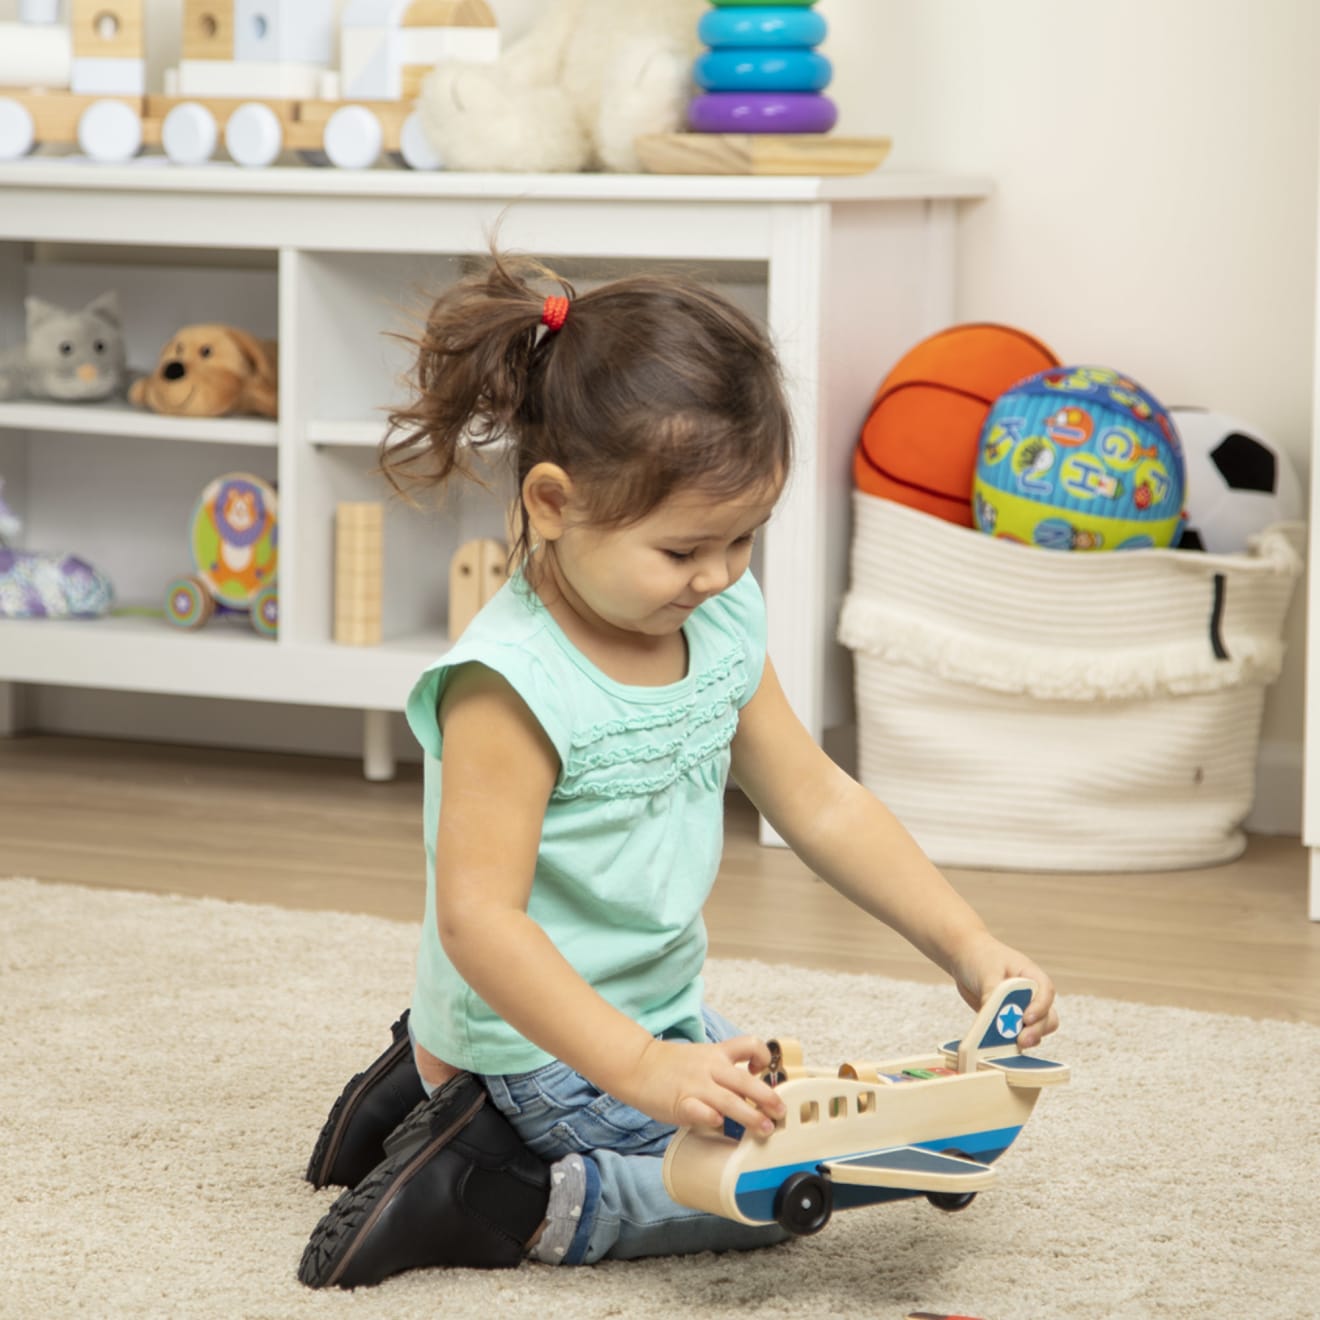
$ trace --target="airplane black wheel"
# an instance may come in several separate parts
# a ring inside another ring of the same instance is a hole
[[[929,1202],[938,1209],[947,1213],[953,1213],[964,1210],[976,1199],[977,1193],[940,1193],[932,1192],[926,1194]],[[963,1151],[951,1149],[940,1153],[956,1158],[971,1159]]]
[[[815,1234],[825,1227],[832,1215],[832,1188],[828,1181],[815,1174],[800,1171],[788,1177],[780,1187],[776,1196],[774,1210],[776,1221],[789,1232],[798,1236]]]

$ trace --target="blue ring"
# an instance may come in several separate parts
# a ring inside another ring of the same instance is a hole
[[[769,50],[750,48],[731,48],[708,51],[698,57],[693,66],[694,81],[702,90],[714,92],[786,92],[809,93],[822,91],[829,83],[832,75],[832,65],[825,56],[803,48]]]
[[[755,7],[710,10],[703,15],[698,24],[698,39],[710,48],[736,47],[814,47],[826,38],[828,24],[816,10],[767,5]]]

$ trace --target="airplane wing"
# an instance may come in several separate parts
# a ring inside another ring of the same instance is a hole
[[[820,1167],[834,1182],[924,1192],[975,1192],[988,1186],[997,1179],[995,1170],[988,1165],[911,1146],[901,1146],[822,1162]]]
[[[979,1060],[983,1066],[1003,1072],[1009,1085],[1017,1088],[1034,1089],[1053,1084],[1065,1082],[1069,1079],[1070,1071],[1068,1065],[1029,1055],[1021,1055]]]

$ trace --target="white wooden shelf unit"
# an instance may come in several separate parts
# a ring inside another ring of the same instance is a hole
[[[202,485],[224,470],[250,470],[279,483],[281,631],[273,644],[236,625],[180,634],[160,618],[125,616],[87,623],[0,620],[0,731],[17,684],[42,684],[356,708],[368,713],[367,741],[379,747],[379,712],[398,712],[424,663],[444,650],[448,558],[461,539],[498,532],[502,518],[495,498],[470,491],[429,516],[394,502],[387,507],[385,643],[370,649],[332,643],[332,523],[337,500],[387,498],[373,467],[388,405],[399,402],[407,346],[386,332],[406,332],[428,296],[486,250],[496,229],[502,246],[541,255],[583,285],[628,270],[672,262],[715,280],[766,320],[784,362],[798,442],[798,464],[762,546],[760,568],[769,608],[770,647],[790,700],[814,734],[851,718],[850,671],[832,636],[846,576],[851,449],[878,380],[910,343],[953,320],[956,206],[989,192],[984,179],[887,173],[841,179],[587,175],[535,176],[286,169],[99,167],[83,161],[36,159],[0,167],[0,347],[22,338],[22,296],[31,291],[72,307],[113,286],[121,297],[132,365],[145,371],[175,327],[195,321],[232,321],[280,340],[280,420],[165,418],[125,407],[0,403],[0,477],[25,526],[24,545],[79,553],[109,574],[123,603],[158,605],[168,578],[188,570],[185,524]]]

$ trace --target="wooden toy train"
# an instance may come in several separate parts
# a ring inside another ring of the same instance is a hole
[[[748,1224],[777,1223],[798,1236],[818,1232],[830,1219],[832,1211],[924,1195],[940,1210],[962,1210],[998,1176],[991,1164],[1013,1143],[1032,1111],[1043,1087],[1068,1081],[1067,1066],[1022,1053],[1016,1041],[1035,983],[1017,978],[1003,982],[983,1006],[966,1038],[946,1044],[934,1055],[844,1065],[836,1072],[805,1067],[797,1041],[771,1042],[774,1060],[768,1077],[788,1109],[769,1136],[758,1136],[729,1121],[724,1132],[681,1128],[668,1144],[662,1169],[667,1190],[677,1202]]]
[[[173,164],[200,165],[216,155],[221,138],[232,161],[255,168],[270,165],[287,149],[311,161],[362,169],[387,155],[414,169],[440,166],[412,106],[424,75],[445,59],[492,60],[500,53],[496,20],[485,0],[348,0],[340,14],[337,0],[184,0],[180,61],[164,75],[165,94],[146,93],[146,0],[68,0],[68,22],[60,22],[60,0],[21,0],[20,20],[0,23],[0,161],[18,159],[42,144],[76,145],[89,157],[106,163],[127,162],[146,146],[159,147]]]

